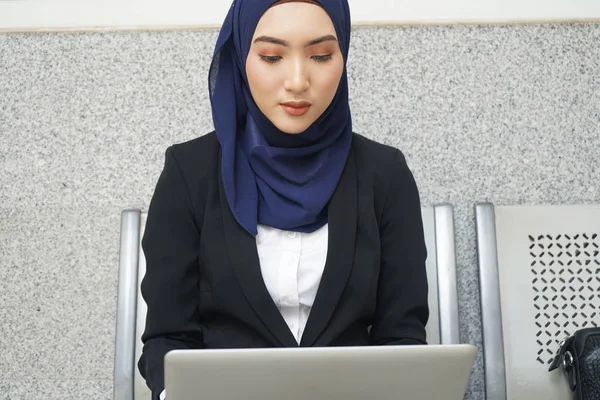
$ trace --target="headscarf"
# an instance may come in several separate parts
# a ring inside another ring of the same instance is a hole
[[[333,22],[344,59],[344,70],[336,93],[329,107],[308,129],[298,134],[288,134],[281,131],[259,110],[250,92],[245,67],[255,29],[263,13],[276,4],[277,0],[234,0],[221,28],[215,48],[209,74],[209,87],[213,121],[217,137],[221,147],[221,176],[228,205],[238,223],[251,235],[256,236],[258,223],[279,229],[301,232],[313,232],[327,223],[327,206],[343,171],[351,145],[352,129],[346,69],[349,49],[351,24],[348,0],[319,0],[318,4],[327,12]]]

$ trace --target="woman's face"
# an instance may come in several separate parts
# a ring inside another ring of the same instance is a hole
[[[281,131],[291,134],[296,134],[304,131],[323,114],[335,96],[344,68],[343,56],[337,41],[336,30],[327,12],[317,5],[299,2],[290,2],[274,6],[265,12],[256,27],[246,64],[246,70],[250,90],[254,100],[261,112]]]

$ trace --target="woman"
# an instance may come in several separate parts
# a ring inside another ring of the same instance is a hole
[[[209,79],[215,132],[167,149],[165,164],[150,205],[143,241],[147,270],[141,289],[148,308],[143,353],[138,365],[156,399],[163,390],[163,358],[168,351],[176,349],[424,344],[428,313],[424,239],[417,186],[401,152],[352,133],[346,70],[350,36],[350,16],[347,0],[294,1],[258,0],[235,0],[218,37]]]

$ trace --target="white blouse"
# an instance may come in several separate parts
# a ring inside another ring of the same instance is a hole
[[[326,225],[312,233],[304,233],[290,232],[259,225],[256,239],[261,271],[266,287],[298,343],[300,342],[311,309],[318,289],[325,265],[328,245],[328,226]]]
[[[259,225],[256,241],[262,276],[268,291],[298,343],[301,339],[318,289],[325,265],[328,247],[328,224],[312,233],[302,233],[280,230],[275,228]],[[161,400],[166,398],[164,389],[160,396]]]

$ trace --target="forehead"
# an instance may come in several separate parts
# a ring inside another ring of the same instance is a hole
[[[325,10],[320,6],[310,2],[298,1],[289,1],[291,2],[278,3],[274,6],[268,9],[261,17],[257,25],[254,36],[261,35],[286,35],[288,40],[296,36],[300,37],[311,36],[319,36],[325,34],[330,34],[335,35],[335,28],[331,19]]]

